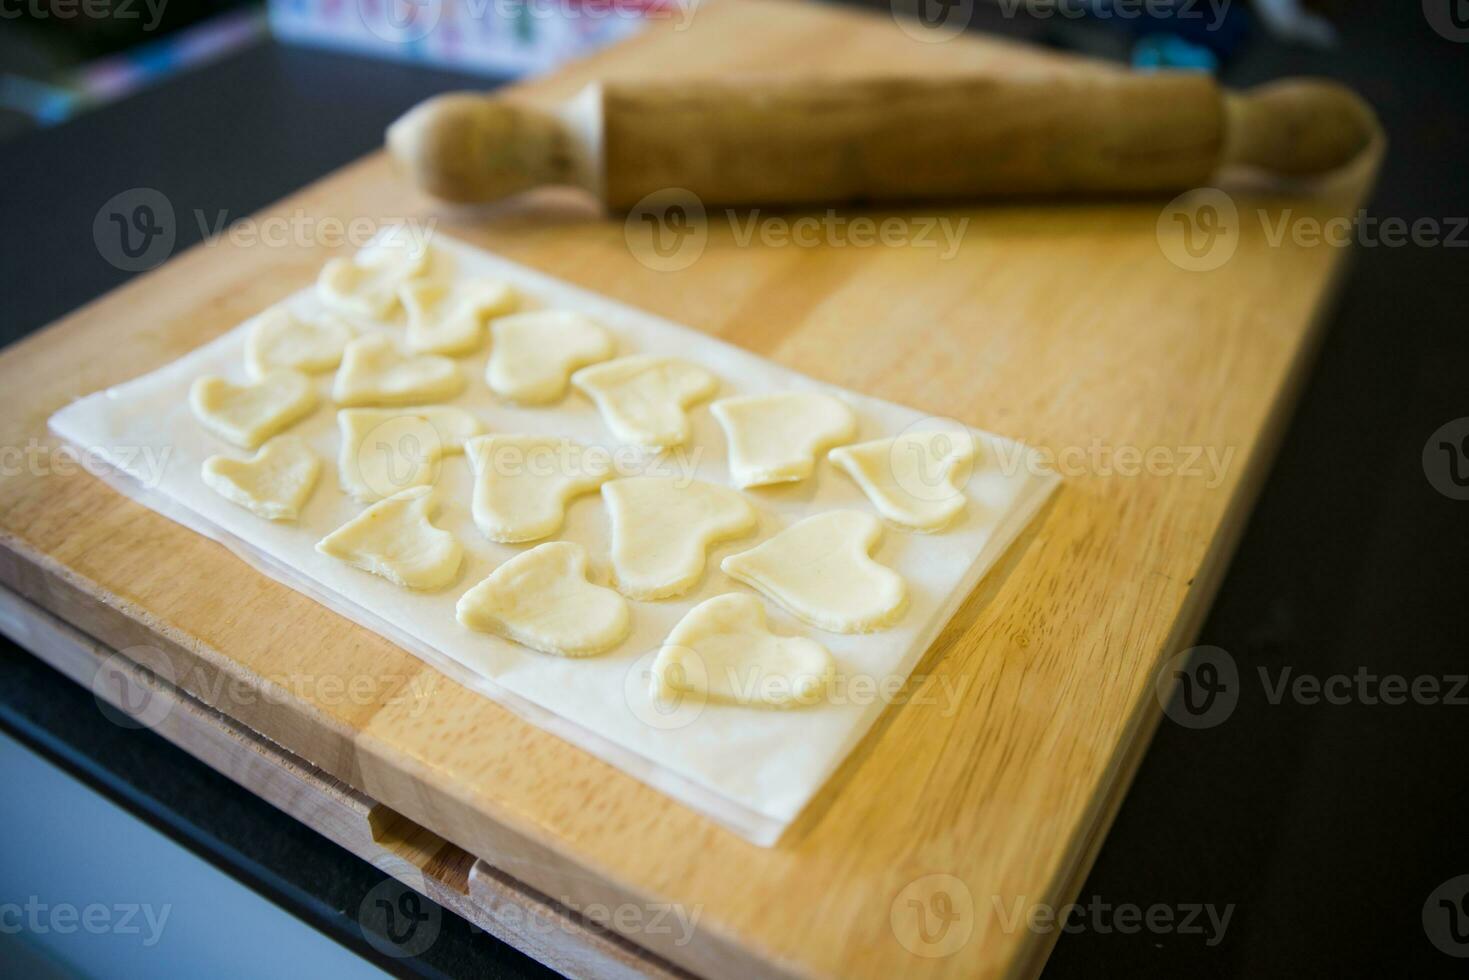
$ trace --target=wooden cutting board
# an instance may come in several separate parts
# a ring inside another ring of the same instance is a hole
[[[376,153],[257,215],[313,224],[327,218],[436,219],[441,229],[526,264],[721,337],[821,379],[1055,450],[1067,479],[1048,507],[954,618],[903,693],[778,848],[760,849],[431,671],[393,645],[256,573],[222,548],[133,503],[54,455],[44,420],[68,400],[156,368],[311,281],[332,248],[223,242],[194,249],[0,354],[0,447],[39,447],[8,458],[0,480],[0,581],[103,642],[163,668],[191,695],[567,906],[679,903],[700,919],[688,943],[631,913],[613,926],[667,960],[708,976],[1011,976],[1036,972],[1056,935],[1006,926],[1016,902],[1062,904],[1075,895],[1160,713],[1153,682],[1161,664],[1189,646],[1237,539],[1312,350],[1319,314],[1345,250],[1275,230],[1353,213],[1370,185],[1376,160],[1309,194],[1274,198],[1229,184],[1233,255],[1212,270],[1213,249],[1179,253],[1178,222],[1162,201],[860,212],[901,218],[912,233],[932,216],[967,221],[959,248],[782,244],[776,236],[743,237],[750,216],[711,215],[704,254],[681,272],[659,272],[638,261],[620,219],[604,219],[573,195],[549,191],[497,209],[450,211],[414,195]],[[920,43],[883,16],[749,0],[700,6],[687,27],[656,21],[643,36],[523,88],[528,98],[563,99],[593,77],[765,71],[1093,71],[1057,56],[976,38]]]

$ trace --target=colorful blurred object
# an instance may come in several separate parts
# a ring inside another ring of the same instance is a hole
[[[460,70],[496,75],[515,75],[540,72],[635,33],[646,18],[681,17],[689,2],[676,0],[268,0],[269,18],[274,35],[285,41],[321,45],[401,60],[423,62]]]

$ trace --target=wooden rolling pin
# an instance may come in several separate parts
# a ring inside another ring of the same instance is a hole
[[[544,184],[585,186],[613,209],[628,209],[650,193],[669,188],[690,190],[706,204],[734,205],[958,198],[980,196],[1142,193],[1205,185],[1223,164],[1248,164],[1282,176],[1315,175],[1333,170],[1361,154],[1378,130],[1372,110],[1350,90],[1329,82],[1297,78],[1235,94],[1197,73],[1080,73],[1021,77],[732,78],[727,80],[610,82],[591,86],[575,99],[551,110],[473,92],[442,95],[417,106],[388,129],[388,146],[424,190],[457,203],[489,201]]]

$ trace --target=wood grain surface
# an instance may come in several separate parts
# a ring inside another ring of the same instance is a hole
[[[195,248],[1,354],[0,582],[112,647],[157,650],[176,685],[303,759],[566,906],[678,903],[700,915],[691,941],[628,920],[613,927],[671,962],[709,976],[1004,976],[1034,973],[1056,935],[1007,924],[1015,902],[1063,904],[1076,891],[1160,712],[1153,690],[1159,666],[1188,646],[1237,539],[1310,355],[1320,311],[1345,251],[1289,232],[1355,210],[1371,181],[1374,160],[1329,184],[1285,196],[1230,183],[1214,246],[1179,252],[1186,227],[1161,200],[841,213],[898,220],[912,238],[934,217],[963,228],[957,250],[909,244],[785,243],[711,211],[703,254],[678,273],[652,269],[626,229],[569,192],[544,192],[486,210],[446,210],[410,193],[380,153],[341,170],[264,212],[324,229],[322,219],[436,220],[443,230],[537,268],[723,338],[821,379],[1054,450],[1067,480],[1030,529],[965,604],[918,667],[917,676],[777,848],[760,849],[434,673],[393,645],[256,573],[222,548],[125,499],[55,453],[44,420],[68,400],[156,368],[311,281],[326,257],[346,249],[225,240]],[[778,70],[1072,71],[1053,56],[971,37],[924,44],[883,17],[748,0],[700,7],[686,29],[661,21],[639,38],[524,88],[527,98],[562,99],[593,78]],[[943,938],[924,944],[917,914],[955,909]],[[951,904],[905,887],[938,874]]]

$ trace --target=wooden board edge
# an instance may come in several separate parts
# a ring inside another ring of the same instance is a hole
[[[6,588],[0,587],[0,632],[142,728],[146,727],[256,796],[485,931],[557,971],[571,977],[690,978],[690,974],[535,891],[509,875],[422,828],[245,727]]]

